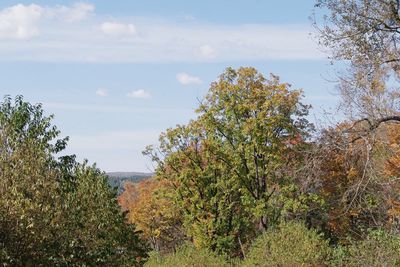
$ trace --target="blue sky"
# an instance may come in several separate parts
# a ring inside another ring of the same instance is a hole
[[[273,73],[280,76],[282,81],[291,83],[295,89],[302,88],[306,94],[305,102],[315,106],[310,119],[319,118],[323,109],[329,109],[335,106],[337,98],[334,94],[334,84],[326,80],[333,76],[333,69],[310,35],[313,30],[309,20],[313,7],[313,1],[222,0],[192,1],[177,0],[121,1],[17,1],[1,0],[0,5],[0,95],[22,95],[29,101],[42,103],[49,114],[55,114],[55,122],[63,134],[71,137],[68,153],[75,153],[80,160],[87,158],[106,171],[151,171],[151,163],[140,154],[147,144],[156,144],[160,132],[177,124],[186,123],[195,116],[194,112],[199,100],[206,94],[209,86],[226,67],[253,66],[266,75]]]

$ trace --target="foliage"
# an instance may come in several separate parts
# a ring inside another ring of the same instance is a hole
[[[181,138],[182,145],[176,153],[172,153],[166,158],[165,163],[158,171],[158,179],[167,179],[171,181],[176,189],[174,199],[178,207],[183,213],[183,220],[184,226],[188,235],[194,238],[195,244],[199,247],[203,247],[225,252],[235,250],[236,239],[244,236],[246,231],[240,231],[240,227],[245,227],[245,221],[249,216],[244,213],[239,204],[240,198],[240,190],[239,184],[225,178],[229,178],[229,173],[226,167],[216,162],[216,157],[209,152],[215,151],[215,147],[205,150],[199,147],[199,144],[190,145],[192,136],[189,129],[196,130],[190,125],[187,127],[179,127],[166,133],[166,138],[170,138],[171,141],[176,138]],[[169,144],[163,143],[162,145],[169,146]]]
[[[349,65],[345,72],[339,73],[339,90],[341,94],[341,106],[350,120],[333,129],[327,129],[320,140],[321,154],[327,155],[321,165],[322,171],[320,175],[322,183],[321,193],[330,207],[329,216],[331,229],[343,240],[348,234],[365,236],[365,229],[384,227],[398,232],[400,211],[398,197],[399,191],[398,174],[398,127],[395,123],[400,121],[398,105],[400,98],[398,82],[400,57],[398,48],[400,23],[399,16],[400,2],[396,0],[354,0],[350,1],[332,0],[316,0],[316,6],[324,16],[314,15],[314,22],[321,45],[327,48],[332,60],[346,61]],[[324,18],[322,23],[318,17]]]
[[[376,230],[370,232],[364,240],[353,240],[349,246],[336,248],[335,261],[332,262],[332,265],[339,266],[369,266],[373,267],[384,266],[399,266],[400,262],[400,236],[390,234],[383,230]]]
[[[149,260],[145,263],[144,267],[168,267],[172,266],[189,267],[227,267],[232,265],[227,262],[224,257],[218,255],[205,249],[197,249],[190,245],[180,247],[175,253],[169,255],[163,256],[157,253],[151,253]]]
[[[22,96],[16,96],[14,103],[10,97],[5,97],[0,107],[0,121],[2,137],[7,140],[7,148],[11,151],[19,147],[24,142],[29,140],[35,143],[39,149],[47,153],[58,153],[66,147],[67,138],[55,140],[60,133],[56,126],[51,125],[52,116],[44,117],[44,112],[41,105],[32,105],[28,102],[24,102]]]
[[[76,184],[74,190],[64,195],[65,232],[63,238],[70,242],[62,244],[61,253],[67,265],[85,265],[92,266],[96,265],[107,266],[121,266],[129,263],[132,264],[142,261],[145,257],[145,247],[140,241],[133,225],[128,225],[116,199],[116,191],[111,189],[108,183],[107,176],[94,167],[90,167],[85,164],[79,165],[75,168],[74,172]]]
[[[37,150],[31,141],[24,141],[20,147],[14,147],[12,152],[8,151],[3,138],[1,147],[0,198],[0,245],[7,255],[7,259],[0,259],[0,261],[9,263],[5,265],[17,266],[33,264],[39,264],[41,258],[46,263],[47,256],[51,254],[53,243],[58,240],[57,213],[61,210],[62,202],[59,194],[54,194],[58,190],[57,185],[54,181],[60,178],[59,173],[48,168],[48,158],[43,151]]]
[[[44,117],[41,106],[34,106],[23,101],[22,97],[17,97],[14,104],[10,98],[6,98],[0,107],[0,155],[1,159],[0,172],[0,246],[5,253],[6,258],[0,260],[7,265],[37,264],[40,259],[46,260],[46,256],[52,248],[54,241],[58,239],[56,216],[62,205],[60,194],[55,194],[59,189],[57,183],[62,180],[62,173],[56,169],[51,167],[55,161],[50,154],[60,151],[64,147],[65,139],[54,141],[60,132],[50,124],[51,117]]]
[[[169,181],[163,180],[148,179],[137,184],[125,183],[125,190],[118,199],[123,208],[128,211],[128,221],[135,224],[142,233],[142,237],[150,244],[152,248],[163,253],[172,251],[175,247],[183,242],[185,238],[181,220],[181,213],[178,207],[174,206],[173,195],[173,189]]]
[[[328,226],[337,239],[345,241],[349,234],[358,237],[365,235],[365,229],[384,227],[398,232],[399,212],[397,199],[399,188],[397,161],[400,153],[398,148],[399,126],[395,124],[385,124],[371,132],[367,122],[359,122],[355,124],[346,122],[324,131],[318,141],[319,145],[319,154],[320,160],[313,174],[319,182],[318,193],[324,200],[328,208]]]
[[[327,265],[332,252],[327,240],[326,240],[314,230],[309,230],[304,224],[296,222],[281,223],[277,228],[268,230],[265,234],[257,238],[250,250],[250,251],[246,258],[243,262],[242,266],[323,266]]]
[[[298,191],[292,195],[296,182],[289,169],[302,162],[299,152],[307,147],[305,141],[313,127],[305,118],[309,107],[300,103],[301,91],[289,89],[290,85],[280,82],[278,77],[272,75],[269,81],[253,68],[240,68],[236,70],[228,68],[218,81],[213,83],[208,94],[198,110],[199,117],[185,126],[179,126],[174,129],[170,129],[160,137],[160,146],[158,150],[150,149],[146,152],[158,163],[157,176],[171,181],[176,188],[178,204],[184,213],[184,224],[189,236],[193,237],[196,245],[231,254],[243,251],[242,244],[246,242],[254,235],[256,230],[263,230],[278,221],[285,207],[292,210],[308,202],[308,192]],[[294,212],[303,212],[308,207],[302,207]],[[289,199],[298,203],[284,204]]]
[[[17,97],[14,103],[7,97],[0,106],[0,261],[5,266],[83,266],[104,265],[111,266],[126,263],[134,264],[145,256],[144,249],[132,227],[126,225],[116,200],[115,192],[111,190],[107,183],[106,177],[93,167],[77,164],[72,157],[66,157],[56,160],[55,155],[65,147],[67,139],[55,140],[60,133],[51,123],[51,117],[44,117],[41,105],[32,105],[23,101],[22,97]]]
[[[372,153],[368,146],[369,138],[361,139],[351,142],[357,135],[350,134],[347,136],[341,131],[350,127],[350,123],[344,123],[334,128],[325,130],[320,141],[323,145],[320,150],[320,154],[324,157],[320,164],[321,172],[319,178],[321,185],[319,192],[326,202],[329,207],[328,214],[328,223],[330,230],[334,233],[336,237],[346,237],[349,232],[356,233],[361,233],[363,228],[374,226],[372,217],[376,221],[381,221],[384,219],[379,217],[382,213],[379,205],[370,205],[374,202],[377,202],[379,198],[378,194],[379,190],[378,186],[375,182],[376,174],[373,168],[374,163],[372,159]]]

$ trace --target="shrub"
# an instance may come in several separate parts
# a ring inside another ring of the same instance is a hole
[[[335,250],[335,261],[332,265],[339,266],[367,266],[372,267],[377,266],[400,266],[400,237],[396,235],[392,235],[382,230],[376,230],[370,232],[364,240],[351,242],[350,246],[344,247],[340,247]]]
[[[225,258],[216,254],[205,249],[197,249],[190,245],[184,245],[178,249],[175,253],[163,256],[155,252],[151,253],[149,259],[144,266],[147,267],[169,267],[173,266],[186,267],[218,267],[231,266],[225,259]]]
[[[258,238],[255,241],[242,265],[245,266],[317,266],[322,266],[327,265],[331,252],[328,242],[319,234],[314,230],[309,230],[304,224],[295,222],[281,224],[278,228],[270,230]]]

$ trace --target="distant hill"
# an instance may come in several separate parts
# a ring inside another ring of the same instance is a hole
[[[122,191],[124,182],[129,181],[135,183],[142,181],[142,180],[150,178],[154,174],[152,173],[131,172],[108,172],[110,173],[106,173],[109,178],[109,182],[112,187],[118,187],[118,191],[119,195]]]

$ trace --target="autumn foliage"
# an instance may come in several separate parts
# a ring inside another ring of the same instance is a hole
[[[173,187],[169,181],[163,180],[148,179],[135,184],[127,181],[124,185],[124,192],[119,196],[118,200],[121,206],[127,213],[128,221],[136,225],[138,230],[142,231],[142,238],[148,242],[155,250],[165,252],[172,251],[174,247],[182,243],[185,238],[181,228],[181,212],[175,204],[172,193]]]

